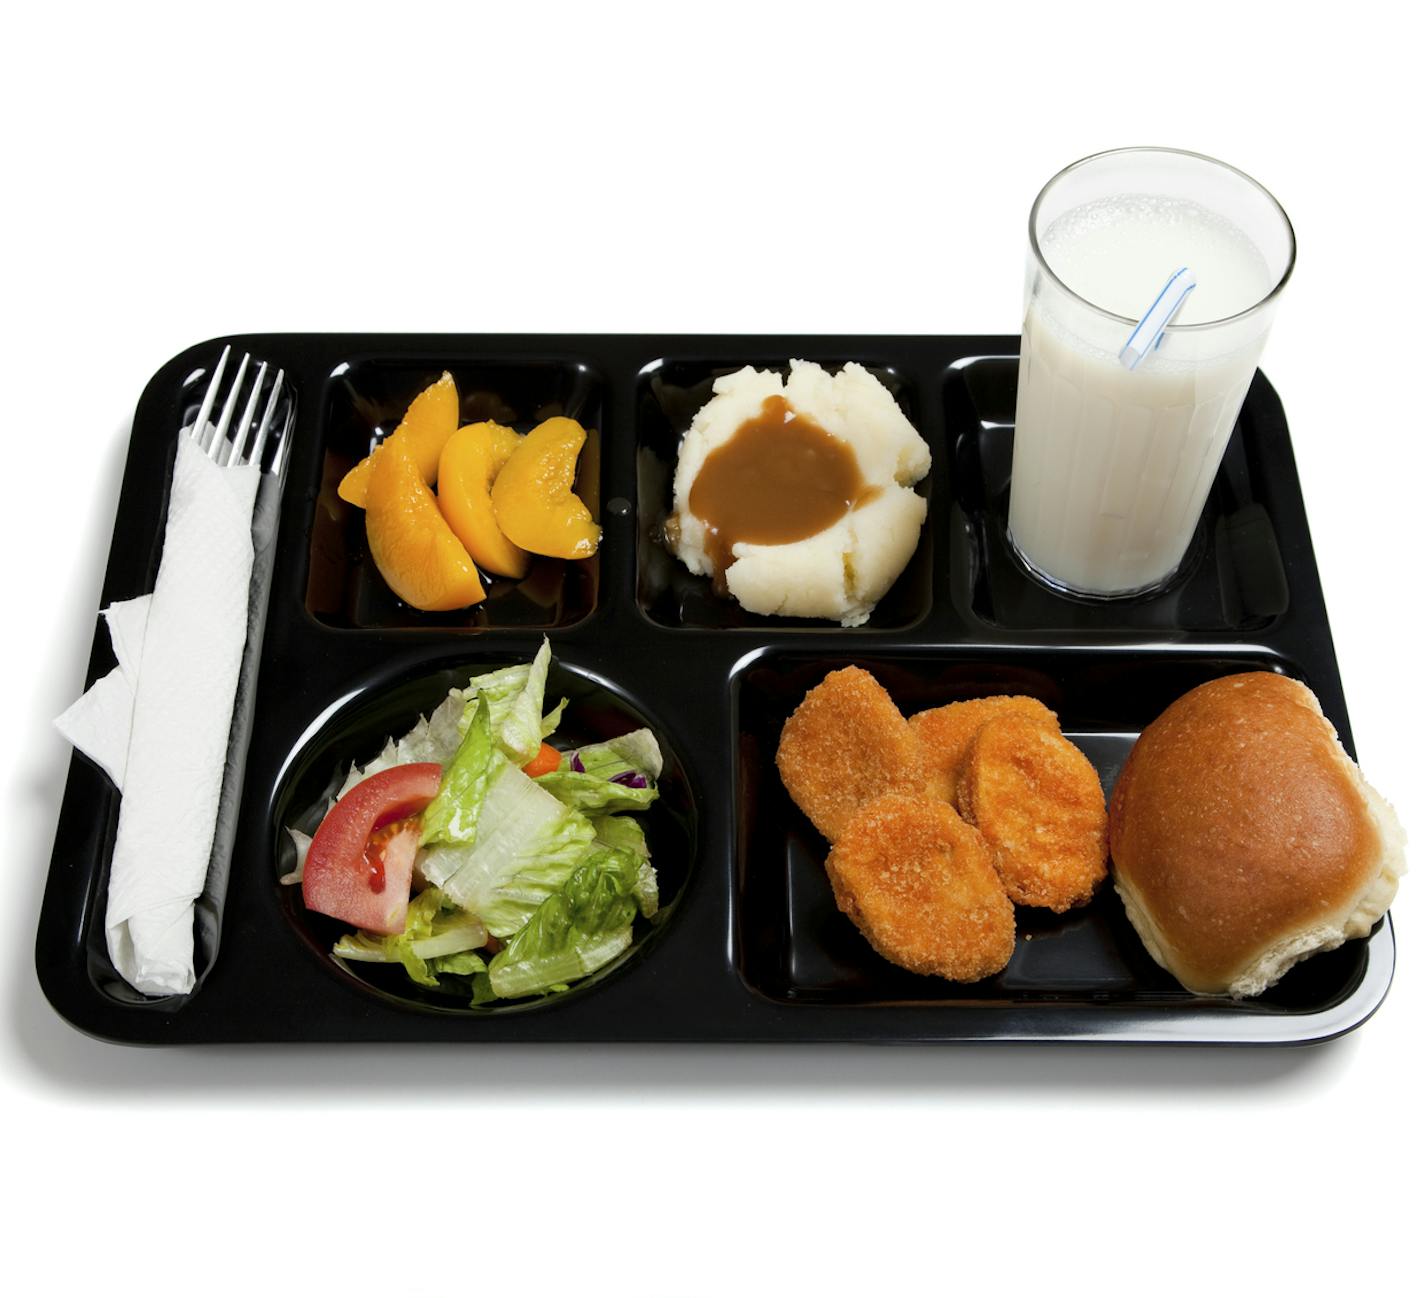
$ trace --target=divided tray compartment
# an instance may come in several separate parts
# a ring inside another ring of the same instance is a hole
[[[1290,592],[1281,553],[1282,498],[1299,487],[1272,475],[1272,443],[1287,436],[1279,405],[1259,373],[1239,421],[1240,431],[1231,439],[1180,571],[1165,589],[1147,597],[1103,603],[1060,597],[1030,576],[1010,546],[1006,525],[1016,396],[1017,356],[967,357],[953,365],[944,388],[950,419],[961,432],[955,448],[955,474],[963,526],[972,532],[977,562],[966,575],[968,592],[962,595],[976,619],[1004,631],[1225,632],[1258,635],[1269,630],[1289,608]]]
[[[119,800],[104,774],[76,753],[63,800],[35,950],[39,979],[54,1007],[76,1027],[109,1040],[138,1043],[299,1040],[920,1042],[965,1040],[1298,1043],[1331,1038],[1365,1021],[1387,991],[1395,954],[1388,916],[1368,939],[1303,963],[1260,999],[1239,1003],[1186,993],[1145,954],[1109,885],[1086,908],[1060,916],[1020,909],[1017,952],[1002,975],[968,986],[914,975],[883,962],[836,909],[822,867],[826,846],[785,794],[773,764],[779,728],[809,686],[851,662],[874,672],[905,711],[1006,689],[1043,697],[1110,787],[1138,732],[1188,687],[1235,670],[1276,670],[1306,681],[1350,748],[1345,706],[1283,412],[1267,382],[1256,376],[1183,573],[1159,596],[1109,605],[1062,598],[1032,583],[1007,548],[1004,533],[1017,338],[275,335],[212,340],[160,368],[138,403],[101,605],[150,590],[161,544],[168,461],[190,390],[227,341],[284,367],[298,402],[220,942],[209,976],[186,1001],[142,1002],[117,992],[103,947],[104,889]],[[312,817],[349,762],[366,760],[471,673],[532,657],[547,634],[556,657],[549,693],[573,699],[563,733],[576,742],[646,722],[658,733],[668,760],[660,801],[645,815],[665,908],[621,960],[560,997],[481,1010],[330,956],[336,925],[304,912],[295,891],[280,885],[286,825]],[[716,598],[660,548],[678,440],[716,376],[749,365],[781,368],[793,357],[835,366],[856,359],[884,381],[932,449],[928,518],[912,562],[863,628],[755,616]],[[448,368],[461,388],[463,420],[493,418],[524,431],[549,415],[570,415],[590,430],[576,486],[605,531],[597,556],[574,564],[537,564],[523,583],[497,582],[476,609],[432,616],[407,609],[382,587],[366,552],[362,517],[336,498],[336,484],[422,388]],[[105,632],[97,627],[88,682],[113,666]]]
[[[741,816],[736,857],[738,968],[748,985],[778,1002],[845,1006],[1041,1004],[1068,1001],[1156,1012],[1197,1000],[1151,959],[1109,889],[1091,905],[1058,915],[1044,909],[1016,907],[1018,939],[1011,963],[999,974],[971,985],[911,974],[878,956],[836,906],[823,865],[828,845],[789,799],[771,759],[783,722],[828,670],[854,665],[867,669],[885,686],[905,715],[959,700],[998,693],[1035,696],[1056,712],[1065,735],[1090,758],[1105,789],[1111,789],[1140,729],[1182,693],[1214,678],[1249,670],[1302,676],[1296,666],[1259,649],[1205,654],[1126,648],[1083,653],[1059,648],[1024,650],[1010,656],[997,649],[870,651],[836,656],[792,650],[766,650],[739,671],[734,690]],[[1364,947],[1354,942],[1304,963],[1263,995],[1237,1007],[1241,1012],[1274,1015],[1305,1013],[1358,987],[1364,975]]]
[[[399,630],[413,625],[410,612],[384,584],[368,551],[363,511],[341,500],[336,490],[343,476],[399,423],[413,396],[449,370],[460,394],[460,424],[490,420],[524,433],[547,418],[561,415],[576,419],[590,434],[579,459],[574,489],[598,520],[603,382],[590,365],[572,360],[522,360],[493,365],[455,355],[413,362],[387,357],[354,360],[337,365],[323,393],[320,483],[311,524],[305,605],[307,612],[327,626],[358,630]],[[539,557],[521,581],[499,578],[487,582],[488,599],[470,608],[420,618],[420,626],[554,629],[575,624],[592,612],[598,599],[598,555],[575,563]]]
[[[638,607],[653,624],[672,629],[735,630],[774,635],[805,629],[824,630],[825,620],[774,617],[748,612],[733,600],[716,596],[708,579],[691,574],[662,543],[663,526],[671,511],[674,476],[680,442],[697,410],[714,396],[714,381],[747,365],[790,373],[786,354],[748,354],[730,361],[672,358],[652,361],[638,373],[636,396],[636,439],[637,497],[640,522],[636,596]],[[927,526],[903,572],[872,612],[865,628],[871,631],[908,631],[926,618],[934,601],[933,533]],[[859,362],[890,391],[911,425],[922,430],[921,397],[917,384],[893,365],[877,360],[874,351],[819,359],[827,369],[835,369],[850,359]],[[927,476],[915,489],[928,496],[931,479]]]
[[[377,755],[389,736],[407,732],[415,716],[428,716],[452,689],[464,688],[471,675],[505,665],[504,657],[473,649],[456,650],[448,667],[425,661],[413,670],[377,671],[352,691],[350,700],[337,703],[290,762],[277,791],[273,811],[273,858],[285,869],[295,866],[295,848],[282,827],[289,826],[312,835],[355,758],[359,765]],[[633,947],[566,993],[580,997],[642,953],[671,924],[688,881],[696,838],[696,814],[686,771],[676,752],[664,741],[658,800],[638,817],[658,872],[660,908],[651,921],[635,918]],[[469,988],[455,980],[433,990],[413,983],[399,965],[340,961],[331,954],[332,946],[352,926],[305,909],[299,888],[277,885],[280,910],[320,964],[336,964],[353,984],[370,991],[393,1004],[458,1012],[468,1009]],[[646,725],[663,734],[666,729],[615,685],[577,667],[567,657],[551,665],[546,692],[548,700],[567,699],[558,734],[574,746],[602,742]],[[543,1008],[550,1001],[529,999],[484,1005],[470,1012],[489,1015]]]

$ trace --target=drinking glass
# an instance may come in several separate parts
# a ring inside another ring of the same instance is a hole
[[[1089,156],[1056,174],[1041,191],[1032,208],[1008,523],[1011,543],[1023,564],[1040,580],[1057,590],[1094,599],[1139,596],[1168,584],[1182,562],[1261,354],[1279,297],[1295,263],[1295,236],[1285,211],[1266,189],[1243,172],[1203,155],[1165,148],[1128,148]],[[1136,369],[1127,368],[1118,355],[1169,275],[1192,258],[1198,283],[1179,315]]]

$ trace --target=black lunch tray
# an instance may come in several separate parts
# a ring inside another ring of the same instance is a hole
[[[971,986],[911,974],[882,961],[835,908],[821,865],[827,847],[784,794],[771,759],[783,720],[823,673],[854,661],[876,674],[906,712],[981,693],[1034,693],[1049,703],[1110,788],[1136,735],[1175,697],[1201,681],[1240,670],[1278,670],[1306,681],[1350,748],[1346,709],[1282,407],[1264,377],[1254,380],[1183,572],[1165,593],[1132,602],[1093,604],[1061,598],[1032,582],[1013,560],[1003,536],[1019,341],[1014,337],[273,336],[212,340],[175,357],[152,378],[137,408],[102,604],[149,591],[158,562],[173,441],[224,341],[285,368],[298,402],[256,696],[219,942],[199,939],[200,986],[188,997],[148,1003],[119,984],[103,950],[103,901],[119,798],[104,774],[78,754],[71,765],[37,937],[38,977],[55,1008],[79,1029],[134,1044],[263,1041],[867,1041],[1040,1040],[1299,1043],[1334,1037],[1368,1018],[1388,990],[1395,950],[1388,916],[1369,937],[1299,965],[1263,997],[1242,1003],[1186,993],[1146,955],[1109,886],[1087,908],[1061,916],[1020,909],[1017,951],[1002,975]],[[482,1010],[329,956],[338,927],[304,912],[294,890],[278,885],[286,824],[313,815],[349,760],[364,760],[472,670],[531,657],[547,633],[557,661],[549,693],[573,698],[564,732],[578,741],[647,721],[661,737],[670,762],[648,822],[665,908],[623,960],[559,998]],[[679,438],[716,376],[746,364],[783,367],[789,358],[865,364],[885,382],[930,445],[929,514],[916,555],[864,628],[749,616],[677,566],[657,544]],[[334,495],[340,476],[443,368],[458,380],[464,419],[496,418],[524,429],[550,414],[570,414],[592,430],[576,484],[605,530],[599,554],[579,563],[540,562],[521,584],[501,583],[476,610],[432,616],[406,610],[371,569],[361,518]],[[101,628],[89,665],[90,683],[114,662]]]

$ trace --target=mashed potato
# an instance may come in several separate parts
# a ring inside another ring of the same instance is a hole
[[[930,449],[905,417],[889,391],[860,365],[851,362],[833,377],[817,364],[792,360],[790,377],[749,367],[715,381],[713,398],[697,412],[680,448],[674,483],[674,510],[669,531],[678,558],[694,573],[714,576],[716,568],[705,522],[688,508],[693,486],[709,454],[730,441],[744,424],[757,418],[768,398],[784,397],[796,414],[811,419],[852,450],[868,492],[864,502],[822,530],[800,540],[771,545],[736,542],[724,574],[728,592],[748,611],[764,614],[837,619],[845,626],[861,625],[904,568],[915,550],[928,505],[911,487],[929,472]]]

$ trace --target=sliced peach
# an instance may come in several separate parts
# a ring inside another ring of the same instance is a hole
[[[491,497],[498,527],[514,544],[534,553],[567,559],[586,558],[596,551],[601,533],[584,503],[571,491],[577,459],[587,437],[584,429],[572,419],[557,416],[543,422],[524,437],[494,481]]]
[[[429,611],[459,609],[482,601],[486,596],[476,566],[442,516],[418,462],[404,443],[390,438],[373,452],[366,496],[366,530],[370,552],[384,579],[399,598],[416,608]]]
[[[487,572],[520,579],[528,572],[530,555],[511,542],[498,528],[490,496],[490,486],[523,439],[511,429],[491,421],[461,427],[446,443],[439,460],[437,502],[442,515],[475,562]]]
[[[414,398],[398,426],[386,441],[400,440],[405,442],[427,484],[435,484],[441,450],[457,428],[459,416],[459,397],[453,377],[447,372]],[[338,487],[338,495],[349,503],[365,509],[372,459],[369,454],[347,473]]]

